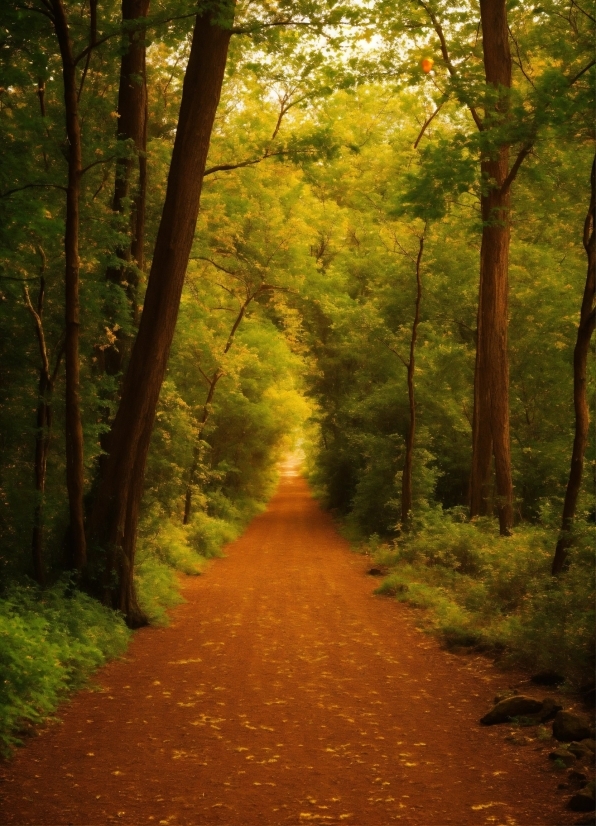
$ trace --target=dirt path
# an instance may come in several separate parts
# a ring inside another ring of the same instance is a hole
[[[130,824],[188,824],[194,826],[273,826],[314,822],[360,826],[385,826],[394,822],[411,826],[476,826],[483,824],[554,826],[578,820],[565,813],[543,753],[506,743],[503,728],[482,729],[477,723],[495,691],[509,681],[480,658],[451,656],[414,628],[409,610],[372,594],[376,581],[365,574],[366,560],[353,554],[312,499],[303,480],[287,472],[270,506],[204,577],[189,581],[185,594],[188,602],[174,611],[171,627],[139,631],[125,660],[111,663],[100,672],[101,692],[81,691],[61,713],[62,724],[50,726],[18,752],[0,784],[3,824]]]

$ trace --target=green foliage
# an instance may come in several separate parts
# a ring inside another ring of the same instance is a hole
[[[594,527],[584,523],[577,533],[573,565],[558,579],[549,574],[557,531],[539,525],[519,527],[511,537],[498,537],[491,520],[479,519],[473,523],[465,522],[460,510],[445,511],[433,508],[419,518],[414,532],[401,536],[392,547],[385,545],[376,556],[377,561],[395,568],[378,589],[378,593],[393,594],[400,600],[430,610],[424,622],[451,645],[475,645],[499,652],[501,660],[537,670],[552,669],[564,674],[571,684],[577,685],[589,677],[593,669],[594,631],[594,570],[593,545],[596,534]]]
[[[56,708],[68,690],[81,686],[89,674],[107,660],[124,652],[130,635],[121,617],[84,594],[73,589],[68,582],[62,582],[43,592],[32,586],[13,586],[0,601],[0,751],[6,754],[12,745],[19,743],[18,732],[29,724],[39,722]]]

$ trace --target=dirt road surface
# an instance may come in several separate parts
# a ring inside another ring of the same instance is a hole
[[[366,574],[366,559],[353,553],[309,494],[306,484],[289,465],[269,507],[202,577],[187,581],[186,603],[174,610],[169,628],[140,630],[123,660],[113,662],[99,672],[100,691],[81,691],[60,712],[61,723],[50,725],[25,745],[4,769],[0,788],[2,825],[164,824],[198,826],[272,826],[316,823],[355,826],[481,826],[557,826],[578,820],[565,810],[543,750],[507,743],[503,727],[483,728],[478,723],[495,693],[511,680],[480,657],[449,654],[415,627],[412,610],[372,593],[377,581]]]

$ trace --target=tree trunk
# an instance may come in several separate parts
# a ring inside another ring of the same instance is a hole
[[[39,249],[42,260],[40,271],[40,283],[36,309],[32,304],[27,286],[23,285],[25,303],[34,321],[40,356],[38,387],[38,398],[36,416],[36,428],[34,470],[37,499],[35,504],[32,537],[32,561],[34,578],[42,588],[46,582],[46,574],[44,560],[44,505],[47,461],[50,439],[50,432],[52,420],[52,394],[62,354],[61,348],[58,350],[54,372],[50,375],[50,366],[42,319],[45,294],[45,254]]]
[[[422,292],[421,271],[421,265],[424,243],[424,236],[419,241],[419,249],[416,261],[416,282],[417,286],[414,318],[410,343],[409,360],[407,364],[407,378],[409,405],[409,423],[406,444],[406,451],[402,479],[401,504],[401,517],[402,529],[408,530],[411,522],[412,502],[412,483],[413,455],[415,439],[416,422],[415,389],[414,377],[415,373],[415,349],[417,338],[417,330],[419,323]]]
[[[54,25],[60,49],[62,63],[66,126],[68,141],[68,181],[66,199],[66,221],[64,242],[65,256],[65,311],[66,323],[65,346],[66,385],[65,400],[66,442],[66,470],[70,520],[68,542],[68,563],[81,574],[86,564],[86,544],[84,522],[83,495],[84,484],[83,437],[80,409],[79,316],[79,208],[82,167],[81,137],[78,110],[78,95],[75,64],[68,23],[62,0],[51,0]]]
[[[189,524],[191,511],[193,488],[201,454],[201,438],[210,413],[210,408],[217,384],[223,374],[222,368],[217,368],[210,379],[203,373],[204,378],[208,379],[208,393],[203,408],[201,418],[195,439],[195,445],[193,451],[193,460],[189,474],[189,479],[186,490],[183,520],[184,525]],[[245,300],[242,304],[228,336],[223,352],[224,356],[228,353],[232,346],[237,331],[251,302],[260,294],[265,291],[275,289],[270,285],[262,284],[253,292],[248,294]]]
[[[478,344],[475,380],[475,398],[471,495],[471,517],[486,511],[491,459],[490,450],[494,453],[498,511],[501,535],[509,535],[513,519],[513,487],[511,469],[509,423],[509,371],[507,345],[508,307],[508,263],[510,236],[509,216],[510,198],[507,180],[509,172],[509,145],[501,144],[481,160],[483,191],[481,202],[483,226],[481,251],[478,320]],[[509,49],[506,7],[504,0],[481,0],[484,60],[486,81],[497,89],[511,87],[511,58]],[[499,94],[490,114],[498,123],[507,117],[508,103],[506,95]]]
[[[193,460],[189,474],[189,480],[187,486],[185,497],[185,504],[183,520],[184,525],[189,524],[192,504],[192,494],[201,454],[201,440],[204,429],[210,413],[210,408],[217,383],[223,374],[217,369],[211,378],[207,395],[197,433],[195,439],[195,443],[193,451]]]
[[[51,425],[52,415],[51,405],[48,400],[49,392],[44,372],[40,369],[36,423],[35,456],[35,484],[37,499],[35,506],[32,539],[32,557],[34,577],[38,584],[43,587],[46,581],[46,576],[44,560],[44,506],[47,457],[49,445],[49,433]]]
[[[117,136],[119,141],[132,141],[136,151],[136,157],[130,154],[117,160],[112,208],[117,214],[127,210],[136,166],[138,170],[138,179],[130,213],[130,243],[116,252],[122,262],[120,266],[111,266],[106,273],[107,279],[121,286],[126,290],[130,305],[132,323],[138,323],[137,289],[138,285],[138,271],[143,265],[143,254],[146,184],[146,131],[147,109],[146,76],[146,44],[143,23],[148,13],[150,0],[122,0],[122,20],[126,27],[126,49],[121,59],[118,105],[118,121]],[[115,344],[105,349],[103,356],[106,373],[116,375],[122,371],[130,346],[131,335],[118,328]],[[140,25],[132,26],[135,21],[141,21]]]
[[[488,383],[481,380],[481,374],[486,368],[481,363],[479,342],[481,338],[479,331],[482,325],[481,309],[483,305],[482,286],[482,279],[480,279],[479,298],[477,317],[476,351],[474,381],[474,403],[472,427],[473,437],[472,470],[470,484],[470,517],[485,516],[490,513],[491,473],[491,467],[493,451],[492,432],[489,425],[490,419],[490,396],[488,392]]]
[[[122,387],[121,402],[109,437],[109,452],[102,470],[90,524],[92,539],[115,560],[119,576],[118,593],[112,601],[124,609],[129,625],[139,625],[146,621],[136,601],[133,578],[137,520],[148,448],[158,400],[174,332],[183,284],[198,216],[201,188],[211,133],[223,81],[234,11],[233,2],[222,2],[197,16],[189,60],[184,81],[180,113],[169,174],[165,201],[157,237],[140,324]]]
[[[587,382],[587,363],[591,338],[595,328],[596,246],[595,230],[596,172],[596,158],[592,165],[591,178],[591,199],[584,226],[583,241],[588,260],[587,272],[573,361],[574,381],[575,432],[571,459],[571,463],[562,516],[561,535],[558,540],[552,567],[553,576],[559,575],[565,567],[568,550],[572,543],[571,530],[573,525],[578,497],[581,487],[583,472],[584,456],[588,439],[590,419],[586,388]]]

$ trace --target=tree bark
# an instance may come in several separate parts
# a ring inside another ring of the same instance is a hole
[[[68,142],[68,181],[66,197],[66,221],[64,241],[65,257],[65,315],[66,319],[65,350],[66,383],[65,400],[66,446],[66,470],[70,520],[68,539],[68,563],[81,574],[86,564],[86,545],[83,501],[84,479],[83,448],[83,434],[80,409],[79,316],[79,208],[82,167],[82,155],[75,62],[67,17],[62,0],[51,0],[54,26],[60,49],[62,64],[66,127]]]
[[[106,279],[125,288],[130,304],[132,324],[138,323],[138,307],[137,302],[138,272],[143,266],[143,250],[146,192],[146,136],[147,132],[146,51],[145,32],[143,23],[148,13],[150,0],[122,0],[122,18],[126,34],[126,49],[121,58],[118,104],[118,120],[117,137],[119,141],[132,141],[137,156],[130,154],[117,160],[112,208],[115,213],[121,214],[128,210],[135,169],[138,168],[138,179],[130,213],[130,240],[127,246],[119,249],[116,253],[121,262],[120,266],[111,266],[106,273]],[[115,343],[104,350],[103,359],[106,372],[110,375],[121,373],[130,348],[131,336],[122,329],[118,329]]]
[[[596,158],[592,165],[591,178],[591,199],[584,225],[583,243],[588,258],[587,273],[573,358],[574,386],[575,432],[571,460],[571,465],[564,503],[560,536],[558,540],[552,566],[552,576],[558,576],[564,569],[572,539],[571,533],[583,474],[584,456],[588,440],[590,418],[587,397],[587,365],[591,338],[595,328],[596,246],[595,230],[596,172]]]
[[[501,143],[481,160],[483,184],[481,203],[483,226],[481,250],[478,320],[478,343],[474,395],[474,423],[471,489],[471,517],[486,511],[492,449],[494,455],[498,513],[501,535],[509,535],[513,520],[513,488],[511,468],[509,421],[509,373],[507,339],[508,313],[508,264],[510,237],[510,190],[508,181],[509,167],[509,144]],[[507,95],[499,92],[511,88],[511,57],[509,48],[506,5],[504,0],[480,0],[486,82],[497,90],[497,100],[486,113],[497,124],[505,122],[508,109]]]
[[[421,266],[424,244],[424,237],[420,237],[419,249],[416,261],[416,281],[417,287],[415,305],[415,311],[410,342],[409,359],[407,365],[407,378],[409,405],[409,424],[406,442],[406,451],[402,478],[401,505],[401,517],[402,529],[408,530],[411,522],[412,504],[412,486],[413,454],[415,441],[416,421],[415,390],[415,350],[417,338],[417,333],[420,317],[420,307],[422,295]]]
[[[54,370],[50,373],[50,363],[42,321],[45,292],[45,256],[40,247],[42,261],[40,269],[40,282],[36,308],[32,304],[27,285],[23,285],[25,303],[34,321],[40,356],[36,421],[35,454],[34,464],[35,486],[37,498],[35,505],[31,547],[34,578],[42,588],[46,583],[46,572],[44,558],[44,504],[47,463],[53,414],[52,407],[52,395],[62,355],[62,345],[59,345]]]
[[[174,332],[183,284],[198,216],[201,188],[211,133],[223,81],[234,11],[234,2],[223,0],[197,16],[189,60],[184,81],[180,113],[169,174],[165,201],[158,232],[139,329],[122,386],[121,400],[109,438],[109,452],[102,470],[92,512],[90,530],[93,543],[105,549],[109,560],[113,559],[120,574],[117,594],[111,593],[112,600],[125,614],[129,625],[136,626],[147,622],[136,601],[133,577],[138,511],[142,492],[146,458],[158,400]]]

